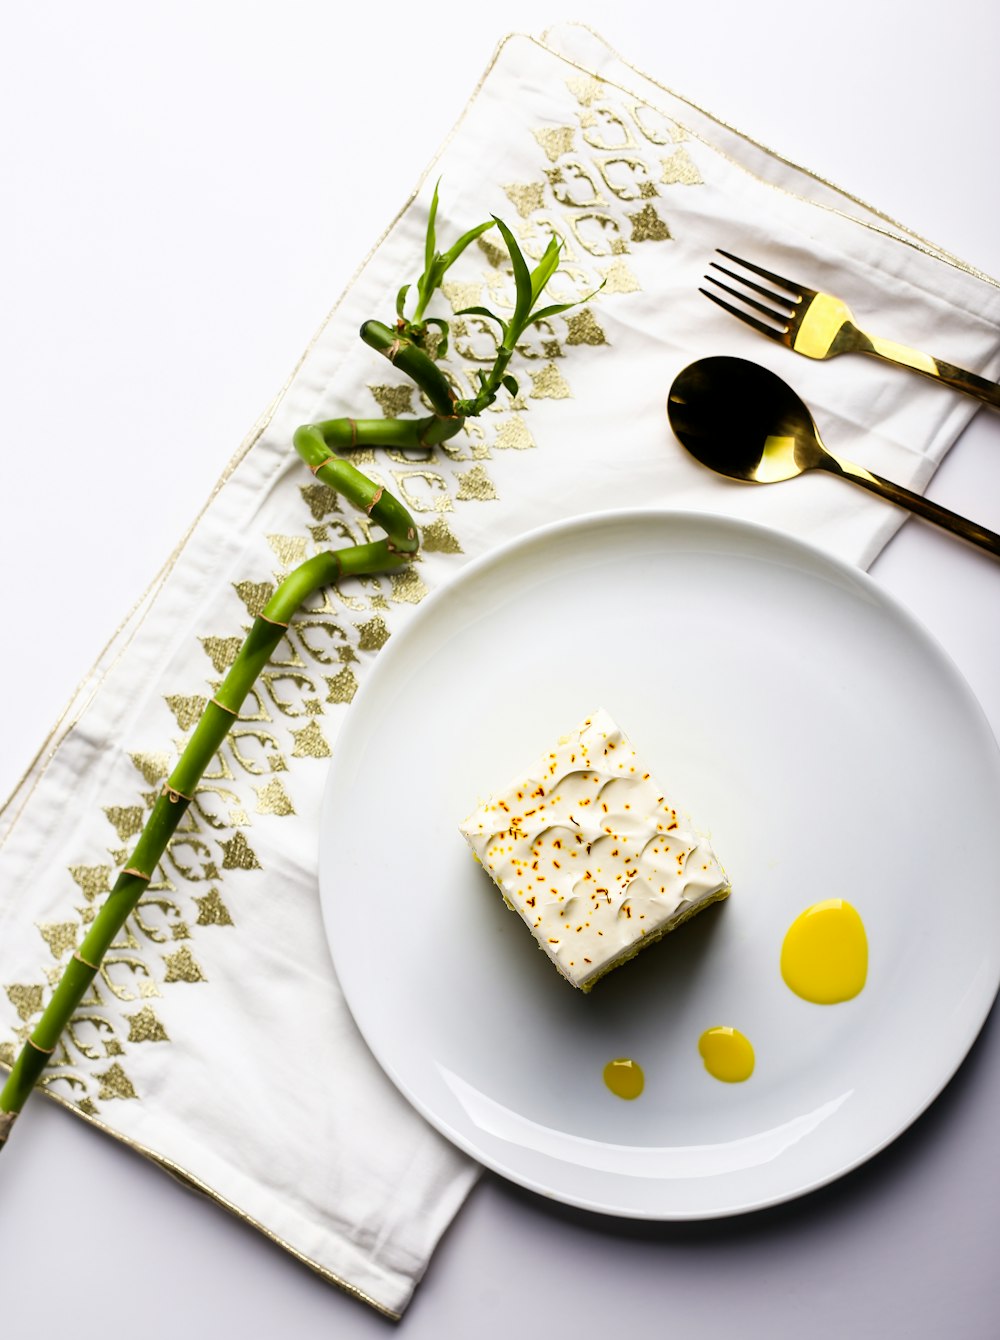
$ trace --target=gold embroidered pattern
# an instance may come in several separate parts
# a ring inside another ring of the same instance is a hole
[[[320,521],[332,512],[340,512],[340,506],[335,491],[327,485],[319,482],[314,483],[300,487],[300,492],[309,509],[315,521]]]
[[[164,981],[168,983],[176,982],[195,983],[206,981],[203,972],[186,945],[171,955],[163,955],[163,960],[166,967]]]
[[[198,909],[197,926],[233,926],[233,920],[228,909],[222,900],[217,888],[211,888],[207,894],[193,899]]]
[[[137,1099],[138,1095],[123,1068],[116,1062],[105,1072],[96,1074],[95,1078],[99,1081],[100,1087],[98,1095],[98,1100],[109,1100],[113,1099],[132,1100]]]
[[[120,841],[126,843],[141,832],[145,818],[145,812],[142,806],[111,806],[104,809],[105,814],[115,830]]]
[[[628,215],[632,228],[632,240],[638,242],[653,240],[669,240],[671,235],[667,226],[657,213],[655,207],[651,204],[647,204],[642,210]]]
[[[190,695],[184,696],[170,695],[165,698],[166,703],[176,718],[177,724],[182,731],[187,731],[195,725],[203,713],[207,704],[207,698],[199,695]]]
[[[242,639],[238,637],[204,637],[199,639],[215,670],[219,674],[225,674],[235,661],[242,644]]]
[[[414,388],[410,385],[370,385],[368,389],[378,404],[384,417],[390,418],[401,417],[413,412],[413,402]]]
[[[336,676],[326,678],[329,691],[326,701],[330,703],[345,704],[352,702],[358,687],[356,678],[350,668],[346,667]]]
[[[539,129],[533,132],[536,139],[550,161],[554,163],[563,155],[568,153],[572,150],[575,136],[575,128],[571,126],[557,126]]]
[[[518,414],[514,414],[503,423],[497,431],[493,445],[497,449],[527,450],[536,447],[534,440],[522,417]]]
[[[263,786],[254,788],[257,796],[256,813],[264,815],[288,816],[295,813],[294,807],[281,782],[278,778],[274,778]]]
[[[644,139],[655,145],[662,146],[680,142],[688,137],[685,129],[669,118],[660,110],[640,102],[636,102],[629,105],[629,113]]]
[[[232,839],[220,842],[224,855],[222,865],[224,869],[254,870],[260,868],[257,858],[243,833],[237,830]]]
[[[579,103],[585,107],[589,107],[602,97],[606,89],[604,82],[596,78],[587,76],[575,76],[566,80],[567,86],[574,95]]]
[[[568,330],[566,342],[570,345],[585,344],[595,346],[603,345],[608,343],[605,333],[597,321],[591,308],[585,307],[577,312],[568,314],[566,323]]]
[[[242,581],[234,584],[234,588],[245,606],[250,619],[256,618],[263,610],[274,593],[275,588],[272,583],[257,583],[246,581]]]
[[[624,260],[620,258],[601,271],[605,282],[604,291],[609,294],[622,294],[640,291],[641,285]]]
[[[498,496],[494,487],[483,467],[478,465],[458,476],[458,500],[475,500],[480,501],[495,500]]]
[[[533,213],[543,208],[545,193],[545,183],[511,183],[503,187],[505,193],[511,201],[521,218],[527,218]]]
[[[38,925],[38,929],[54,958],[58,960],[75,948],[79,934],[79,922],[62,922],[60,923],[42,923]]]
[[[439,517],[421,529],[421,548],[428,553],[459,554],[463,552],[461,545],[443,517]]]
[[[157,1042],[169,1041],[169,1036],[166,1030],[155,1014],[151,1007],[147,1005],[142,1007],[136,1014],[124,1016],[129,1027],[127,1042],[132,1043]]]
[[[679,148],[668,158],[662,160],[662,169],[661,182],[667,184],[702,185],[703,179],[696,165],[683,148]]]
[[[400,603],[418,604],[428,593],[428,588],[414,569],[411,567],[390,575],[393,600]]]
[[[550,363],[537,373],[531,373],[532,386],[531,399],[563,399],[572,396],[570,389],[555,363]]]
[[[628,121],[605,101],[582,114],[580,120],[584,140],[596,150],[619,150],[635,147],[636,140]]]
[[[379,615],[374,615],[371,619],[355,625],[359,634],[358,645],[360,650],[367,651],[379,651],[389,638],[390,632],[383,618]]]
[[[304,562],[307,556],[307,542],[305,537],[268,534],[266,538],[269,544],[277,556],[282,569],[291,569]]]
[[[150,754],[132,753],[129,757],[148,784],[155,785],[169,774],[170,768],[170,756],[164,753]]]
[[[41,1012],[44,1002],[44,988],[40,985],[26,985],[17,984],[6,987],[6,993],[21,1020],[26,1023],[36,1014]]]
[[[317,723],[314,721],[301,730],[291,732],[294,744],[291,756],[299,758],[325,758],[330,756],[331,751]]]
[[[553,195],[558,204],[566,208],[577,209],[588,207],[606,206],[608,201],[600,186],[600,176],[592,164],[588,165],[578,160],[568,160],[557,168],[546,172]]]
[[[441,290],[452,307],[453,311],[457,311],[480,304],[482,300],[482,285],[478,283],[460,283],[446,280],[441,286]]]

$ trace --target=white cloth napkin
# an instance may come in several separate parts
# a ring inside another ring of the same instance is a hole
[[[810,403],[832,448],[906,485],[922,487],[976,406],[919,378],[858,357],[814,365],[752,334],[696,293],[717,245],[855,301],[873,328],[992,377],[1000,372],[1000,289],[828,185],[777,159],[628,67],[589,31],[573,27],[505,40],[432,172],[443,179],[439,234],[452,236],[496,212],[538,253],[552,229],[567,240],[551,300],[599,294],[534,334],[515,369],[522,391],[427,458],[397,451],[358,454],[357,464],[406,501],[421,527],[422,553],[409,570],[330,589],[297,619],[198,793],[186,821],[54,1057],[44,1087],[78,1114],[196,1186],[332,1280],[390,1315],[400,1315],[477,1170],[410,1109],[377,1067],[356,1031],[331,967],[317,900],[317,823],[327,763],[353,696],[381,646],[401,629],[428,591],[448,582],[467,560],[543,522],[634,503],[745,516],[805,537],[844,559],[866,566],[903,518],[892,508],[826,476],[768,489],[726,484],[692,463],[671,438],[663,408],[672,377],[694,357],[730,351],[776,368]],[[158,582],[119,631],[5,810],[0,882],[0,1061],[9,1064],[133,841],[154,794],[277,576],[316,551],[360,535],[359,518],[310,477],[289,446],[296,426],[317,419],[420,411],[410,384],[356,339],[361,320],[392,320],[396,289],[419,272],[431,186],[424,181],[333,312],[269,414],[242,448]],[[450,273],[441,309],[509,302],[512,281],[489,233]],[[449,369],[466,386],[491,343],[477,319],[454,320]],[[445,712],[445,700],[413,703],[414,712]]]

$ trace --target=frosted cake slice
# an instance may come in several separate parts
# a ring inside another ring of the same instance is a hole
[[[527,772],[482,803],[459,827],[477,857],[495,881],[509,907],[520,915],[560,973],[584,993],[601,977],[705,907],[729,895],[730,884],[709,843],[672,804],[609,714],[600,709],[562,739]]]

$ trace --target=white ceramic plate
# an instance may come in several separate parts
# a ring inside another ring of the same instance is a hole
[[[836,1178],[888,1144],[933,1100],[961,1062],[989,1010],[1000,980],[1000,754],[983,714],[958,672],[929,636],[867,576],[771,530],[702,515],[618,511],[537,531],[469,567],[417,611],[380,654],[339,738],[322,814],[321,893],[330,946],[346,999],[375,1057],[409,1101],[458,1146],[512,1181],[572,1204],[626,1216],[677,1220],[727,1215],[782,1201]],[[598,705],[611,711],[668,792],[710,836],[733,882],[733,895],[582,995],[560,978],[472,858],[456,827],[481,795],[504,783]],[[831,1007],[811,1006],[785,988],[777,965],[785,929],[809,903],[844,896],[862,913],[871,945],[868,984],[854,1001]],[[702,1030],[734,1025],[752,1040],[757,1066],[749,1082],[727,1086],[705,1072],[696,1046]],[[646,1090],[636,1102],[620,1101],[602,1083],[604,1063],[622,1055],[641,1062]]]

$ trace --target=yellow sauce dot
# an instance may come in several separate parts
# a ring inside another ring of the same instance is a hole
[[[745,1036],[734,1028],[721,1026],[706,1030],[700,1037],[698,1047],[707,1071],[715,1078],[728,1083],[735,1083],[747,1080],[753,1072],[755,1061],[753,1047]]]
[[[834,899],[818,903],[806,909],[788,929],[782,946],[780,964],[782,976],[787,986],[805,1000],[819,1004],[836,1004],[851,999],[860,993],[866,982],[868,959],[868,945],[864,924],[856,909],[846,901]]]
[[[604,1067],[603,1076],[605,1084],[617,1096],[626,1100],[634,1100],[642,1093],[644,1086],[644,1074],[640,1064],[629,1058],[618,1058],[611,1061]]]

